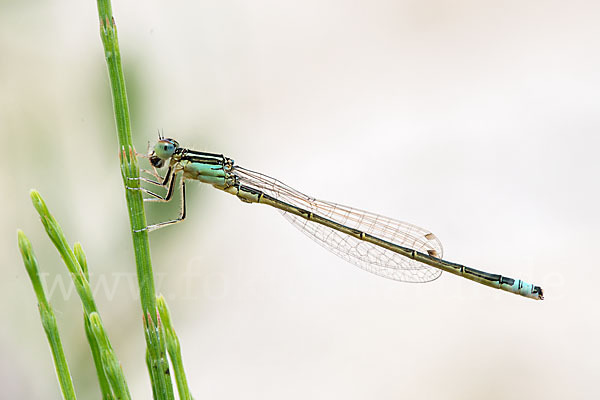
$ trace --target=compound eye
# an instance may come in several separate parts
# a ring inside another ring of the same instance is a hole
[[[173,156],[178,146],[178,144],[175,140],[171,139],[162,139],[158,141],[154,147],[154,155],[162,160],[166,160]]]

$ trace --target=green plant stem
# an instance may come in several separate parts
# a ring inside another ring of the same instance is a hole
[[[38,302],[38,307],[43,327],[45,331],[51,350],[58,379],[64,399],[71,400],[75,400],[76,398],[71,376],[62,345],[55,316],[43,289],[39,275],[39,270],[38,263],[29,240],[23,232],[18,230],[18,243],[25,266],[33,286]]]
[[[172,323],[169,310],[164,298],[162,295],[157,298],[157,303],[162,325],[166,335],[166,343],[170,358],[172,362],[177,386],[180,400],[192,400],[192,398],[188,385],[183,363],[180,343]]]
[[[93,331],[89,316],[89,315],[84,312],[83,314],[84,326],[87,340],[91,350],[94,363],[103,400],[110,400],[115,399],[115,394],[114,394],[102,361],[101,350],[100,346]],[[89,282],[89,274],[86,255],[80,243],[76,243],[73,247],[73,251],[84,274],[87,281]]]
[[[112,13],[111,1],[103,0],[97,0],[100,23],[100,32],[109,74],[119,145],[121,169],[125,190],[134,247],[142,310],[144,315],[149,312],[156,324],[155,286],[152,270],[150,254],[146,219],[141,191],[128,189],[128,187],[139,188],[139,167],[132,142],[129,109],[121,60],[116,25]]]
[[[112,388],[116,399],[131,399],[127,384],[120,364],[105,332],[101,319],[97,313],[91,313],[89,316],[89,322],[91,330],[95,338],[104,370]]]
[[[144,320],[144,327],[146,332],[146,336],[151,340],[153,345],[147,347],[146,361],[150,376],[152,377],[155,384],[154,393],[166,399],[174,399],[174,394],[167,356],[165,333],[159,317],[156,326],[148,314]],[[161,349],[159,353],[153,353],[156,349]]]
[[[100,25],[100,33],[109,74],[120,152],[120,163],[131,227],[142,310],[143,318],[149,317],[149,326],[158,326],[158,320],[155,296],[155,287],[150,255],[146,218],[143,203],[142,193],[139,189],[139,168],[135,151],[132,142],[129,109],[121,60],[116,26],[112,11],[111,2],[107,0],[97,0]],[[163,366],[162,358],[166,352],[165,342],[157,339],[152,333],[152,329],[145,329],[145,335],[147,347],[147,356],[150,357],[149,364],[155,366]],[[169,375],[161,373],[155,374],[150,373],[154,397],[158,399],[174,399],[172,384]]]
[[[73,251],[70,247],[61,227],[48,209],[41,195],[36,190],[31,190],[30,195],[32,202],[40,217],[42,223],[49,237],[57,249],[70,273],[76,290],[81,300],[85,313],[89,314],[97,311],[96,306],[89,283]]]
[[[93,359],[97,374],[99,385],[102,395],[102,400],[113,400],[115,397],[103,364],[100,347],[92,328],[89,316],[84,313],[84,324],[86,336],[91,350]]]
[[[88,281],[87,262],[83,249],[80,244],[75,245],[73,250],[69,247],[68,242],[60,226],[49,210],[40,194],[33,189],[30,194],[33,204],[49,237],[59,252],[69,271],[77,292],[81,300],[84,311],[84,321],[88,338],[98,373],[104,398],[109,399],[130,399],[129,392],[119,363],[102,325]],[[34,287],[36,293],[40,291],[41,284],[35,282]],[[46,319],[42,319],[46,329]],[[48,316],[50,323],[54,323]]]

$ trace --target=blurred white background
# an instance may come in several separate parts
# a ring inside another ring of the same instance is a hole
[[[598,398],[600,314],[596,291],[599,275],[598,158],[600,118],[600,3],[593,1],[303,1],[208,1],[114,2],[137,147],[142,152],[160,129],[187,147],[230,155],[238,164],[274,176],[310,195],[377,212],[429,228],[444,242],[446,259],[542,285],[547,300],[537,302],[481,286],[447,274],[430,284],[402,284],[371,275],[326,252],[291,226],[271,208],[245,204],[208,186],[190,185],[188,221],[151,235],[157,287],[167,298],[183,348],[185,365],[194,395],[200,399],[481,399],[507,399],[528,395],[548,399]],[[26,1],[0,3],[0,132],[2,136],[0,253],[2,257],[0,356],[0,385],[6,398],[59,398],[59,389],[32,290],[16,246],[17,227],[29,234],[43,269],[80,399],[100,397],[81,321],[81,307],[59,257],[47,239],[27,196],[30,188],[38,188],[72,242],[81,241],[86,249],[99,308],[136,398],[150,398],[131,241],[119,169],[111,102],[94,1]],[[177,205],[148,205],[149,220],[163,220],[177,214]]]

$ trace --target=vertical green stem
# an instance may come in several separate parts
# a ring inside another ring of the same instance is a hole
[[[123,176],[132,234],[143,315],[149,313],[156,323],[156,315],[155,289],[149,247],[148,234],[146,230],[146,219],[141,191],[128,189],[126,187],[138,187],[139,183],[135,178],[139,178],[139,169],[132,142],[129,110],[115,22],[112,13],[110,0],[97,0],[100,22],[100,32],[103,44],[110,80],[119,143],[121,170]]]
[[[131,138],[131,130],[127,97],[118,41],[116,25],[113,17],[111,4],[109,0],[97,0],[100,23],[100,32],[110,79],[120,152],[120,162],[131,226],[137,273],[143,315],[149,317],[151,326],[159,326],[157,314],[155,295],[155,288],[151,263],[146,218],[143,203],[142,193],[139,189],[139,169]],[[172,383],[167,374],[151,375],[154,397],[160,399],[173,399]],[[145,328],[145,336],[151,365],[161,365],[161,356],[166,353],[164,341],[158,340]]]
[[[98,378],[99,385],[103,400],[111,400],[115,397],[112,389],[105,369],[102,362],[102,354],[101,347],[93,331],[89,315],[85,311],[83,314],[84,326],[86,335],[91,351]],[[81,244],[77,242],[73,247],[73,252],[85,276],[86,281],[89,282],[89,273],[86,256]]]
[[[158,297],[157,302],[159,313],[166,337],[166,343],[170,358],[172,362],[180,400],[193,400],[188,386],[187,379],[183,365],[183,362],[180,343],[173,326],[169,310],[164,298],[162,295]]]

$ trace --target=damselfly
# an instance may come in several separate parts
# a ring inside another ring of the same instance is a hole
[[[542,288],[523,281],[481,271],[442,259],[442,245],[433,233],[417,226],[365,211],[313,198],[302,193],[269,176],[235,165],[233,160],[220,154],[201,152],[181,147],[175,139],[161,137],[149,155],[156,179],[139,178],[147,182],[167,188],[166,196],[162,196],[144,188],[139,188],[153,197],[146,200],[171,201],[178,174],[183,175],[179,185],[181,192],[181,215],[176,219],[150,225],[146,229],[150,231],[182,221],[186,215],[185,180],[197,180],[234,195],[244,202],[266,204],[279,209],[290,222],[308,236],[330,251],[349,262],[367,271],[386,278],[406,282],[428,282],[436,279],[445,271],[485,285],[537,300],[543,299]],[[164,166],[169,167],[163,179],[155,170]]]

